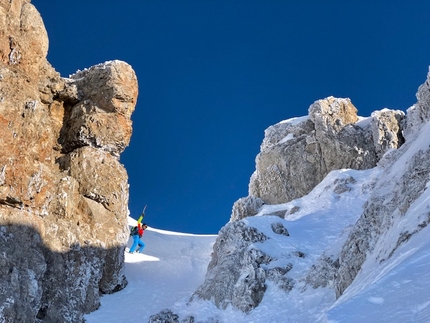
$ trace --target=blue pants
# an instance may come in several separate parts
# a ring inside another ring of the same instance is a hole
[[[136,250],[141,253],[145,247],[145,245],[143,241],[141,240],[140,239],[139,235],[134,235],[132,236],[133,240],[133,244],[130,249],[130,253],[133,253],[138,245],[140,247]]]

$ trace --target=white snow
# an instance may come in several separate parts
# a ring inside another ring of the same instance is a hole
[[[171,232],[148,227],[142,239],[146,245],[143,254],[133,254],[125,253],[125,272],[129,285],[122,291],[102,297],[102,304],[100,309],[86,316],[86,321],[90,323],[109,322],[125,322],[127,317],[136,316],[130,321],[147,322],[150,315],[155,314],[161,310],[169,307],[176,302],[182,299],[187,299],[203,281],[212,250],[212,246],[216,238],[216,235],[195,235]],[[129,225],[136,225],[136,220],[129,218]],[[127,247],[131,247],[132,239],[131,238]]]
[[[368,127],[371,123],[372,119],[371,117],[363,117],[359,116],[358,118],[359,118],[357,122],[354,124],[364,129]]]
[[[278,124],[285,124],[287,123],[291,125],[296,125],[301,123],[304,122],[310,118],[307,116],[303,116],[301,117],[295,117],[288,119],[280,121]]]
[[[382,176],[398,177],[407,166],[407,162],[411,154],[421,149],[429,149],[430,125],[420,130],[423,140],[412,143],[405,154],[393,165],[394,169],[385,173],[378,168],[365,171],[341,170],[332,172],[308,195],[285,204],[264,206],[258,215],[244,219],[247,224],[257,228],[271,239],[254,245],[277,260],[269,266],[282,266],[292,262],[294,268],[287,274],[299,281],[291,293],[286,293],[270,282],[261,304],[247,315],[230,307],[220,311],[211,302],[195,300],[189,303],[190,296],[204,280],[216,236],[178,233],[148,228],[143,238],[146,244],[144,255],[125,253],[125,273],[129,282],[125,289],[115,294],[103,296],[100,309],[85,316],[88,323],[111,322],[147,322],[150,316],[168,308],[180,315],[181,319],[190,314],[196,316],[196,322],[256,322],[337,323],[408,322],[421,323],[430,322],[430,225],[423,228],[395,250],[392,256],[381,262],[371,255],[366,260],[356,278],[337,301],[332,288],[305,288],[304,282],[300,280],[323,252],[327,255],[337,254],[353,225],[360,215],[371,190],[373,180]],[[430,190],[425,190],[421,197],[411,204],[409,210],[398,223],[388,230],[384,237],[387,246],[395,244],[400,231],[414,228],[409,221],[413,214],[430,214]],[[290,233],[289,237],[274,234],[270,224],[280,220]],[[339,194],[335,193],[334,187],[344,180],[352,190]],[[268,214],[292,209],[299,210],[283,219]],[[305,254],[304,258],[293,256],[297,250]],[[356,182],[350,185],[346,180],[352,176]],[[383,254],[383,250],[375,249],[374,255]],[[129,219],[130,225],[136,221]]]

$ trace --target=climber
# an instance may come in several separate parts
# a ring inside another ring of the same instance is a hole
[[[145,247],[145,243],[140,239],[143,235],[144,231],[147,227],[146,223],[141,224],[139,222],[135,230],[132,230],[131,235],[133,238],[133,243],[129,251],[129,253],[134,253],[137,247],[138,245],[139,247],[136,252],[141,253]]]

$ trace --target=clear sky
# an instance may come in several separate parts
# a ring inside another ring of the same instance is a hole
[[[85,0],[63,1],[32,0],[44,20],[50,40],[48,60],[65,78],[74,72],[108,60],[119,59],[128,62],[135,70],[139,81],[139,96],[133,118],[133,134],[130,145],[120,157],[129,174],[131,216],[137,218],[145,204],[148,205],[145,221],[152,227],[189,233],[216,233],[229,220],[233,203],[248,194],[249,179],[255,168],[255,158],[267,127],[287,118],[307,115],[309,104],[328,96],[349,97],[362,116],[368,116],[372,111],[387,108],[404,110],[416,102],[415,93],[426,77],[430,63],[430,0],[351,1],[345,0],[284,1],[186,0]]]

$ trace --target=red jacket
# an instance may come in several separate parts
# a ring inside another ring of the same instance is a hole
[[[138,223],[138,233],[139,237],[142,237],[144,233],[144,230],[142,226],[141,227],[141,223]]]

